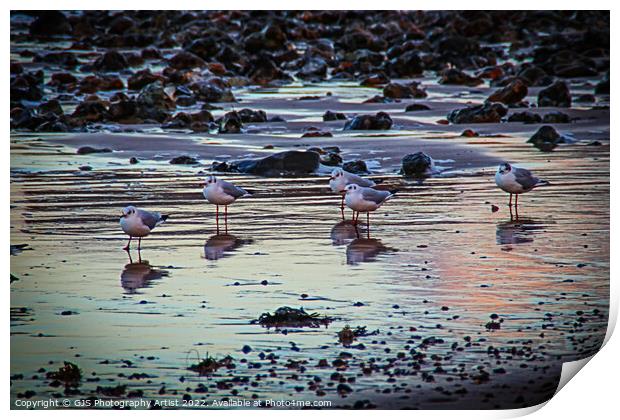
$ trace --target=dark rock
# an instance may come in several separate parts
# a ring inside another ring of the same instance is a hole
[[[99,71],[119,71],[124,69],[129,66],[126,59],[124,55],[115,50],[111,50],[106,52],[101,56],[95,60],[94,64],[94,68]]]
[[[124,84],[120,78],[115,76],[96,76],[92,75],[86,77],[79,82],[79,93],[95,93],[101,91],[120,90],[124,88]]]
[[[45,102],[41,103],[37,108],[39,114],[44,114],[50,112],[59,116],[64,114],[62,107],[59,102],[58,100],[52,99],[52,100]]]
[[[318,153],[311,151],[286,151],[274,154],[262,159],[233,162],[229,165],[229,169],[239,172],[253,174],[261,176],[281,176],[286,175],[291,176],[306,175],[314,172],[319,168],[320,157]]]
[[[108,111],[103,103],[99,101],[84,101],[78,105],[74,111],[71,116],[78,119],[89,122],[99,122],[103,121],[107,119],[109,115]]]
[[[372,87],[376,86],[383,85],[390,83],[390,80],[386,74],[382,72],[368,76],[364,79],[362,81],[360,84],[362,86],[368,86]]]
[[[187,113],[183,112],[179,112],[172,117],[167,119],[166,121],[162,126],[162,128],[167,129],[184,129],[189,128],[192,123],[192,117]]]
[[[139,163],[139,161],[136,157],[132,157],[129,159],[129,163],[131,164],[135,164]]]
[[[332,133],[328,131],[324,131],[312,130],[314,131],[309,131],[304,133],[301,137],[303,138],[310,137],[333,137]]]
[[[190,87],[196,96],[197,99],[210,103],[215,102],[234,102],[235,100],[230,85],[219,78],[215,77],[206,81],[191,85]]]
[[[387,67],[392,75],[398,77],[411,77],[420,76],[424,69],[424,64],[418,53],[412,50],[410,50],[405,52],[401,55],[389,61]]]
[[[611,79],[607,78],[598,83],[595,87],[595,91],[594,89],[595,94],[609,94],[610,92],[610,80]]]
[[[518,103],[526,97],[528,92],[528,89],[525,83],[520,79],[516,78],[509,84],[503,88],[495,92],[488,97],[486,101],[493,102],[497,102],[502,103],[508,105],[512,105]]]
[[[571,107],[571,95],[567,84],[563,81],[557,81],[550,86],[540,91],[538,95],[538,107]]]
[[[417,82],[412,82],[407,85],[396,83],[390,83],[384,87],[383,92],[383,96],[390,98],[424,98],[428,95],[425,90],[420,88],[420,84]]]
[[[162,77],[155,75],[148,69],[144,69],[137,72],[133,74],[127,79],[127,83],[128,89],[133,90],[139,90],[150,84],[162,79]]]
[[[252,70],[249,71],[249,77],[252,82],[259,84],[266,84],[276,80],[290,80],[291,78],[276,65],[270,56],[266,54],[263,54],[249,62],[248,68]]]
[[[379,112],[375,115],[359,115],[348,121],[347,122],[344,127],[344,130],[387,130],[391,128],[392,124],[392,120],[388,114],[384,112]]]
[[[345,162],[342,166],[343,170],[344,170],[351,173],[358,174],[368,174],[370,173],[364,160],[355,160],[355,161],[351,161]]]
[[[242,121],[240,115],[235,111],[227,113],[219,121],[219,127],[218,132],[221,134],[231,134],[240,133],[243,126]]]
[[[339,166],[343,161],[342,157],[339,154],[335,153],[327,153],[323,156],[321,156],[320,163],[326,166]]]
[[[198,161],[198,160],[192,157],[186,155],[182,155],[174,158],[169,161],[169,163],[174,164],[191,165],[200,163]]]
[[[81,155],[91,154],[98,153],[111,153],[112,151],[111,149],[107,148],[97,148],[90,146],[81,146],[76,152],[76,154]]]
[[[430,110],[432,109],[428,106],[423,104],[416,103],[412,103],[414,104],[410,104],[405,108],[405,112],[425,111]]]
[[[564,141],[561,135],[551,126],[541,126],[538,130],[527,142],[532,144],[541,151],[548,152],[552,151],[559,143],[563,143]]]
[[[168,117],[168,112],[176,107],[173,99],[165,92],[161,81],[158,81],[145,86],[140,92],[136,100],[136,103],[139,108],[138,113],[143,119],[151,119],[162,123]]]
[[[542,123],[542,117],[538,114],[528,111],[522,111],[524,112],[519,112],[511,114],[508,118],[507,122],[521,122],[531,124],[538,123]]]
[[[478,137],[479,135],[480,134],[471,129],[465,129],[461,134],[462,137]]]
[[[536,66],[531,66],[523,69],[518,73],[517,77],[525,81],[528,86],[546,86],[552,83],[550,80],[550,76],[541,68]]]
[[[454,110],[449,113],[447,117],[447,121],[456,124],[495,123],[500,122],[501,118],[507,114],[508,110],[502,103],[492,103],[488,102],[481,105],[460,109]]]
[[[570,123],[571,121],[570,117],[566,114],[562,112],[557,111],[555,112],[551,112],[544,115],[542,122],[544,123],[551,124],[555,124]]]
[[[239,110],[237,113],[239,117],[243,123],[260,123],[267,122],[267,115],[265,111],[261,110],[252,110],[247,108]]]
[[[59,11],[50,10],[48,11],[38,12],[38,17],[30,24],[29,31],[32,36],[51,36],[68,34],[72,32],[72,28],[71,24],[65,15]]]
[[[327,110],[323,115],[323,121],[329,121],[344,120],[348,119],[344,113],[334,112]]]
[[[404,156],[402,160],[402,164],[400,173],[405,176],[412,177],[418,177],[430,175],[433,170],[434,163],[432,158],[426,154],[422,152],[418,152]]]
[[[190,52],[186,51],[181,51],[173,56],[169,61],[170,66],[176,69],[180,70],[206,67],[207,63],[203,59],[196,55]]]
[[[485,82],[480,78],[471,76],[464,72],[460,70],[454,68],[450,68],[441,72],[441,75],[439,81],[440,84],[453,85],[477,86]]]

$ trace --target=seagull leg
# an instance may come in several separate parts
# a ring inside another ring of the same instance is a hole
[[[512,206],[509,207],[510,213],[510,221],[513,221],[514,216],[513,215]]]
[[[512,195],[514,194],[510,193],[509,206],[510,207],[512,207]]]
[[[216,205],[216,229],[218,235],[219,233],[219,205]]]
[[[132,264],[133,264],[133,260],[132,259],[131,254],[128,249],[127,251],[126,249],[127,254],[129,258],[129,263]]]
[[[369,212],[367,212],[367,239],[370,239],[370,235],[369,218]]]
[[[123,250],[128,251],[129,251],[132,238],[130,235],[129,240],[127,244],[123,249]]]
[[[225,232],[227,235],[227,205],[223,206],[225,207]]]
[[[141,237],[139,237],[138,250],[139,252],[141,248]]]
[[[515,212],[517,222],[519,220],[518,209],[518,194],[516,194],[515,197]]]

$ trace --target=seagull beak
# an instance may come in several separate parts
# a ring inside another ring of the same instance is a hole
[[[127,216],[125,214],[120,214],[122,215],[119,217],[124,218]]]
[[[335,179],[332,175],[330,178],[330,180],[334,180]]]

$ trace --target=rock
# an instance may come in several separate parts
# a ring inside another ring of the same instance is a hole
[[[292,79],[277,66],[269,55],[265,54],[261,54],[260,56],[250,62],[248,66],[251,70],[249,74],[249,77],[252,82],[259,84],[266,84],[276,80],[288,80]]]
[[[388,62],[387,67],[392,75],[396,77],[411,77],[420,76],[424,70],[424,65],[422,60],[416,51],[412,50],[409,50]]]
[[[343,170],[344,170],[351,173],[358,174],[368,174],[370,173],[364,160],[355,160],[355,161],[351,161],[345,162],[342,166]]]
[[[332,133],[328,131],[324,131],[312,130],[314,131],[309,131],[304,133],[301,137],[303,138],[310,137],[333,137]]]
[[[232,92],[230,85],[221,79],[216,77],[209,79],[209,80],[191,85],[190,87],[196,96],[197,99],[210,103],[215,102],[234,102],[235,98]]]
[[[182,155],[174,158],[169,161],[170,164],[176,164],[189,165],[198,164],[199,162],[198,160],[192,157],[186,155]]]
[[[428,176],[432,174],[434,170],[434,162],[432,158],[423,152],[416,152],[416,153],[405,155],[402,160],[401,174],[408,177],[419,177]]]
[[[327,153],[323,156],[321,156],[320,163],[326,166],[338,166],[342,164],[343,160],[341,156],[336,153]]]
[[[552,80],[550,80],[550,76],[541,68],[536,66],[532,66],[522,69],[516,76],[525,81],[528,86],[546,86],[552,83]]]
[[[81,155],[91,154],[98,153],[111,153],[112,151],[111,149],[107,148],[97,148],[90,146],[81,146],[76,152],[76,154]]]
[[[79,93],[95,93],[101,91],[120,90],[124,88],[124,84],[120,78],[115,76],[87,76],[79,82]]]
[[[409,112],[424,111],[430,110],[432,109],[428,106],[423,104],[416,103],[412,103],[414,104],[410,104],[405,108],[405,112]]]
[[[45,114],[49,112],[59,116],[64,114],[62,107],[59,102],[58,100],[52,99],[52,100],[45,102],[41,103],[37,108],[38,113],[41,114]]]
[[[457,124],[495,123],[500,122],[502,117],[506,115],[508,111],[504,105],[500,103],[495,103],[487,102],[481,105],[461,109],[453,110],[448,114],[447,119],[450,123]]]
[[[439,84],[454,85],[477,86],[485,82],[482,79],[477,77],[473,77],[462,71],[454,68],[450,68],[441,72],[441,75],[439,80]]]
[[[555,124],[570,123],[571,121],[570,117],[566,114],[562,112],[558,111],[554,112],[551,112],[544,115],[542,121],[544,123],[551,124]]]
[[[78,169],[82,171],[90,171],[92,170],[92,166],[88,165],[83,165],[78,168]]]
[[[229,169],[239,172],[252,174],[262,176],[291,176],[306,175],[314,172],[319,168],[320,157],[318,153],[311,151],[285,151],[274,154],[262,159],[233,162],[229,165]]]
[[[239,117],[243,123],[260,123],[267,122],[267,115],[265,111],[261,110],[253,110],[245,108],[237,112]]]
[[[346,120],[347,118],[345,114],[344,113],[334,112],[327,110],[323,115],[323,121],[325,121]]]
[[[327,74],[328,67],[327,62],[323,59],[319,57],[310,57],[305,59],[303,66],[295,75],[297,77],[302,79],[306,79],[321,80],[325,78]]]
[[[480,134],[471,129],[465,129],[461,134],[462,137],[478,137],[479,135]]]
[[[138,123],[143,121],[137,117],[138,106],[135,100],[122,100],[111,103],[108,109],[109,115],[109,120],[124,123]]]
[[[98,101],[84,101],[78,105],[74,111],[71,116],[78,119],[89,122],[100,122],[108,119],[109,115],[108,111],[102,102]]]
[[[414,81],[407,85],[396,83],[390,83],[384,87],[383,92],[383,96],[390,98],[425,98],[427,95],[426,91],[420,88],[420,84]]]
[[[30,24],[29,31],[32,36],[51,36],[68,34],[72,32],[72,28],[71,24],[63,12],[50,10],[48,11],[38,12],[38,17]]]
[[[373,87],[390,83],[390,80],[385,73],[381,72],[379,73],[368,76],[364,79],[362,81],[360,84],[362,86],[366,86]]]
[[[142,118],[155,120],[162,123],[168,116],[168,111],[172,110],[176,108],[174,101],[164,90],[161,80],[147,85],[141,90],[136,100],[136,103],[139,108],[138,113]]]
[[[541,151],[548,152],[552,151],[559,143],[563,143],[564,141],[561,135],[551,126],[541,126],[538,130],[527,142],[532,144]]]
[[[601,81],[595,86],[595,91],[594,89],[595,94],[609,94],[610,92],[610,81],[609,77],[606,77],[605,79]]]
[[[538,95],[538,107],[571,107],[571,95],[567,84],[563,81],[557,81],[550,86],[540,91]]]
[[[137,72],[133,74],[127,79],[127,83],[128,89],[133,90],[139,90],[150,84],[162,79],[162,77],[154,75],[149,69],[145,69]]]
[[[124,69],[129,66],[127,61],[124,55],[115,50],[111,50],[106,52],[101,56],[95,60],[94,64],[94,68],[99,71],[119,71]]]
[[[542,117],[538,114],[528,111],[522,111],[524,112],[519,112],[511,114],[508,118],[507,122],[521,122],[531,124],[538,123],[542,123]]]
[[[392,120],[388,114],[384,112],[379,112],[375,115],[359,115],[348,121],[347,122],[344,127],[344,130],[387,130],[391,128],[392,124]]]
[[[221,134],[233,134],[241,132],[243,126],[242,121],[240,115],[235,111],[227,113],[219,120],[219,127],[218,132]]]
[[[512,105],[518,103],[526,97],[528,92],[528,89],[525,83],[520,79],[516,78],[509,84],[503,88],[495,92],[488,97],[486,101],[493,102],[497,102],[502,103],[508,105]]]
[[[190,52],[186,51],[181,51],[168,60],[169,63],[172,68],[180,70],[188,69],[201,68],[206,67],[207,63],[203,59],[196,55]]]
[[[135,157],[131,157],[129,161],[130,164],[135,164],[139,163],[139,160]]]
[[[162,128],[167,129],[184,129],[189,128],[192,123],[192,117],[187,113],[183,112],[179,112],[172,117],[170,117],[166,121],[162,126]]]

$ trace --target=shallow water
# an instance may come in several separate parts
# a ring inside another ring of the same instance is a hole
[[[11,258],[11,271],[19,280],[11,283],[11,375],[23,374],[25,378],[12,380],[11,397],[30,389],[41,399],[63,390],[51,387],[39,369],[54,370],[65,360],[79,364],[85,375],[79,396],[95,395],[95,387],[127,384],[130,390],[143,390],[145,398],[179,398],[188,392],[193,399],[230,397],[329,400],[337,406],[350,406],[362,399],[384,408],[515,407],[539,403],[554,393],[562,363],[590,355],[600,347],[606,329],[609,287],[609,130],[606,118],[558,127],[576,133],[579,141],[544,154],[524,142],[537,126],[501,124],[474,127],[486,133],[510,132],[504,137],[458,138],[464,127],[430,124],[443,116],[432,112],[427,121],[406,122],[404,113],[395,138],[372,137],[373,133],[335,133],[333,138],[303,140],[303,144],[341,145],[347,157],[377,158],[384,185],[401,189],[397,196],[370,217],[370,232],[341,221],[339,198],[329,192],[325,176],[268,179],[241,175],[223,177],[256,192],[230,206],[228,232],[216,234],[214,212],[200,193],[205,168],[168,165],[161,157],[127,166],[127,152],[77,157],[72,143],[89,144],[87,135],[13,135],[11,141],[11,244],[29,244],[29,248]],[[310,122],[324,127],[320,115],[334,106],[299,100],[299,109],[271,107],[264,91],[246,95],[248,105],[286,118],[286,126],[252,136],[208,136],[204,156],[257,154],[277,136],[283,149],[299,142],[300,128]],[[496,188],[492,176],[500,159],[528,167],[552,184],[520,197],[519,220],[511,220],[507,196]],[[122,206],[130,204],[170,214],[170,219],[142,243],[142,253],[121,251],[126,239],[117,224]],[[337,319],[327,327],[270,331],[250,321],[281,306],[299,307]],[[422,143],[447,171],[422,183],[394,175],[398,157],[409,152]],[[198,355],[233,356],[236,369],[221,369],[208,378],[187,370]],[[357,339],[365,348],[343,348],[336,333],[346,325],[364,327],[379,334]],[[345,359],[349,367],[339,370],[353,391],[341,397],[337,391],[336,367],[316,368],[319,359]],[[347,89],[328,84],[304,89],[303,94],[341,93]],[[180,133],[179,151],[206,140]],[[364,105],[365,109],[404,109],[403,103]],[[492,313],[503,319],[500,330],[486,328]],[[412,363],[411,348],[426,355],[419,367]],[[439,107],[443,100],[429,89],[431,103]],[[276,354],[276,363],[261,359],[260,352]],[[128,379],[132,372],[149,374],[149,379]],[[75,168],[88,162],[95,170],[84,172]],[[340,107],[348,106],[345,99],[327,99]],[[200,382],[210,387],[206,394],[195,389]],[[247,356],[240,351],[245,344],[253,349]],[[361,373],[369,365],[378,367],[370,374]],[[302,367],[287,364],[289,359],[302,362]],[[346,111],[360,111],[359,101]],[[586,145],[593,137],[603,144]]]

